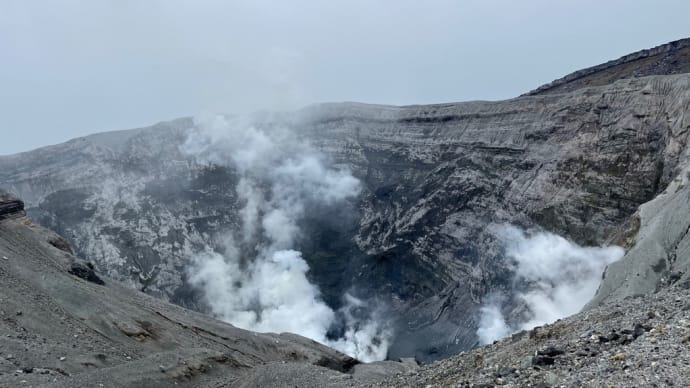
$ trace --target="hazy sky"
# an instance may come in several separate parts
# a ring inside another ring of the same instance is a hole
[[[684,0],[523,0],[455,0],[313,0],[182,1],[166,0],[58,1],[0,0],[0,154],[14,153],[100,131],[145,126],[163,120],[209,111],[234,113],[257,109],[289,109],[324,101],[355,101],[392,104],[430,103],[482,99],[494,100],[513,97],[572,71],[676,39],[690,36],[690,1]]]

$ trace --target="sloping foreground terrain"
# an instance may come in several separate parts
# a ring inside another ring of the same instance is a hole
[[[554,323],[519,333],[490,345],[472,350],[450,358],[423,366],[421,370],[404,373],[383,382],[372,384],[377,387],[608,387],[687,387],[690,379],[690,284],[683,283],[651,295],[632,297],[615,302],[610,302]]]
[[[416,365],[387,362],[366,365],[315,342],[292,334],[258,334],[242,330],[149,296],[94,273],[89,264],[72,256],[66,241],[54,233],[32,223],[23,213],[23,202],[0,191],[0,387],[58,386],[69,387],[160,387],[183,386],[235,387],[250,386],[333,386],[360,385],[394,372],[408,370]]]
[[[419,371],[410,371],[373,385],[379,387],[490,387],[494,386],[529,387],[687,387],[690,380],[690,266],[690,184],[686,167],[661,195],[640,207],[631,248],[623,259],[609,266],[597,295],[584,311],[551,324],[518,333],[489,345],[425,366]]]
[[[513,225],[530,230],[547,230],[584,245],[618,244],[629,248],[638,236],[638,227],[650,217],[637,209],[663,191],[687,164],[690,121],[690,77],[687,73],[689,39],[646,50],[566,77],[525,96],[498,102],[474,102],[397,107],[350,103],[318,105],[296,112],[256,117],[251,125],[257,128],[285,128],[323,153],[335,167],[348,169],[361,183],[360,194],[341,207],[322,213],[309,211],[300,222],[303,234],[297,247],[309,265],[308,277],[320,289],[324,301],[334,310],[341,307],[346,289],[362,300],[376,299],[390,309],[385,314],[394,330],[389,357],[414,356],[423,361],[445,357],[477,345],[478,310],[490,295],[504,295],[503,316],[518,317],[525,309],[512,296],[529,285],[515,283],[510,264],[504,253],[504,239],[491,225]],[[240,177],[235,167],[210,162],[184,150],[184,145],[198,140],[199,122],[185,117],[146,128],[93,135],[25,153],[0,157],[0,185],[25,199],[29,216],[40,224],[55,230],[68,240],[76,255],[92,262],[98,271],[150,294],[202,312],[210,312],[201,291],[188,282],[190,258],[202,250],[224,251],[222,235],[241,229],[242,202],[238,195]],[[628,294],[656,289],[657,283],[669,278],[675,257],[651,242],[646,246],[658,255],[653,277],[627,273],[598,296],[599,301],[629,283]]]

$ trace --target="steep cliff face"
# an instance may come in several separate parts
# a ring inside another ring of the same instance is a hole
[[[391,283],[385,290],[394,293],[401,283],[418,285],[414,314],[418,317],[411,337],[427,335],[467,346],[475,325],[473,308],[490,292],[509,288],[509,276],[502,250],[503,242],[489,225],[508,223],[528,228],[536,225],[570,238],[579,243],[593,245],[622,240],[618,227],[626,222],[640,204],[652,199],[676,173],[679,160],[684,158],[688,121],[688,76],[646,78],[621,81],[605,87],[584,89],[573,93],[524,98],[494,103],[477,102],[461,104],[396,108],[376,108],[378,115],[366,117],[366,107],[348,106],[344,118],[336,120],[323,119],[316,125],[321,135],[350,129],[342,147],[348,154],[339,157],[355,161],[353,168],[370,186],[357,235],[358,245],[372,256],[365,265],[373,279],[388,279],[390,272],[402,267],[402,275],[412,274],[400,283]],[[413,256],[415,268],[405,271],[408,255]]]
[[[666,387],[687,385],[690,356],[687,349],[690,339],[690,308],[688,283],[665,288],[657,293],[605,303],[556,322],[526,331],[522,331],[488,345],[424,366],[418,371],[394,376],[386,381],[374,383],[369,387],[403,387],[450,386],[571,387],[620,387],[653,386]]]
[[[285,126],[330,157],[336,166],[349,168],[362,183],[362,193],[343,209],[327,214],[311,214],[303,220],[304,237],[299,246],[311,268],[309,275],[331,307],[339,306],[343,290],[353,290],[361,297],[377,297],[392,308],[390,315],[397,332],[389,356],[414,355],[423,360],[445,356],[476,345],[477,309],[487,295],[498,291],[509,294],[514,290],[501,236],[492,225],[509,224],[552,231],[582,244],[631,243],[630,227],[638,207],[662,192],[687,162],[687,138],[690,127],[690,75],[684,74],[625,78],[628,73],[612,71],[606,80],[582,84],[583,76],[558,83],[560,89],[498,102],[476,102],[398,107],[350,103],[317,105],[297,112],[255,118],[254,126]],[[222,250],[222,234],[240,228],[240,204],[235,190],[239,177],[233,168],[203,164],[180,150],[195,124],[192,119],[181,119],[142,129],[94,135],[26,153],[0,158],[0,185],[24,197],[28,213],[41,224],[54,228],[69,239],[77,254],[94,262],[99,270],[147,292],[202,311],[206,309],[197,290],[188,284],[186,268],[192,255],[208,246]],[[678,44],[643,58],[685,58],[686,44]],[[621,61],[626,67],[635,61]]]
[[[264,381],[266,385],[287,384],[316,387],[361,385],[395,372],[405,371],[416,366],[389,361],[365,365],[341,353],[303,337],[291,334],[261,334],[242,330],[138,292],[111,279],[97,281],[74,271],[74,263],[80,260],[67,252],[69,246],[54,244],[62,239],[53,232],[34,224],[17,210],[12,218],[0,218],[0,386],[48,386],[71,387],[116,386],[136,387],[205,386],[257,386],[256,381]],[[15,198],[0,192],[0,210],[17,202]]]
[[[631,247],[623,259],[610,265],[605,272],[603,281],[595,297],[589,304],[589,308],[608,302],[616,302],[626,298],[655,293],[665,287],[677,284],[684,288],[690,287],[690,219],[688,177],[690,166],[686,162],[677,176],[666,189],[652,200],[642,205],[632,218],[633,222],[628,225],[627,233],[630,237]]]
[[[0,220],[9,218],[18,217],[25,215],[24,210],[24,203],[19,199],[10,193],[0,190]]]

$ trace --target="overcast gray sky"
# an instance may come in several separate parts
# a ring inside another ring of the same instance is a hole
[[[163,120],[205,112],[239,113],[256,109],[289,109],[323,101],[355,101],[391,104],[431,103],[481,99],[495,100],[513,97],[572,71],[673,40],[690,36],[690,1],[684,0],[479,0],[475,1],[427,0],[313,0],[181,1],[169,0],[55,1],[0,0],[0,154],[19,152],[94,132],[145,126]]]

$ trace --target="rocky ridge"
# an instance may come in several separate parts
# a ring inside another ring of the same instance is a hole
[[[605,301],[618,300],[628,297],[650,294],[677,282],[690,285],[690,235],[690,210],[687,205],[690,201],[690,187],[688,187],[688,173],[690,166],[686,166],[666,189],[652,200],[642,205],[632,218],[626,233],[633,236],[633,243],[623,259],[608,266],[605,272],[603,281],[597,293],[588,306],[595,306]]]
[[[618,61],[586,74],[608,74],[600,84],[581,85],[582,76],[558,84],[574,87],[497,102],[475,102],[398,107],[350,103],[318,105],[295,112],[257,117],[254,125],[287,127],[326,154],[335,166],[349,168],[364,186],[361,195],[342,211],[302,220],[306,238],[299,247],[309,264],[311,280],[319,286],[328,305],[337,309],[343,290],[356,289],[360,298],[379,297],[390,307],[397,334],[389,353],[389,357],[414,356],[423,361],[442,358],[477,345],[477,309],[491,293],[511,295],[525,285],[515,284],[504,254],[504,239],[491,225],[509,224],[532,230],[548,230],[585,245],[616,243],[630,248],[638,240],[639,223],[659,223],[638,207],[654,199],[683,171],[688,161],[687,143],[690,124],[690,75],[678,74],[689,62],[684,41]],[[0,184],[24,198],[29,216],[65,236],[76,253],[103,274],[154,295],[200,311],[208,311],[185,277],[190,256],[206,247],[222,249],[218,236],[239,226],[236,172],[232,168],[204,164],[179,149],[197,124],[189,117],[141,129],[94,135],[22,154],[0,157]],[[662,248],[664,263],[644,287],[647,292],[675,276],[670,262],[682,262],[684,244],[675,245],[676,237]],[[615,272],[610,272],[599,296],[618,295]],[[648,60],[661,64],[639,74],[626,71]],[[509,301],[502,307],[505,316],[519,316],[518,301]],[[639,292],[637,285],[619,296]]]
[[[531,95],[569,92],[584,87],[606,85],[618,79],[640,77],[654,75],[690,73],[690,39],[686,38],[663,44],[653,48],[642,50],[602,64],[576,71],[542,86],[526,94]]]

